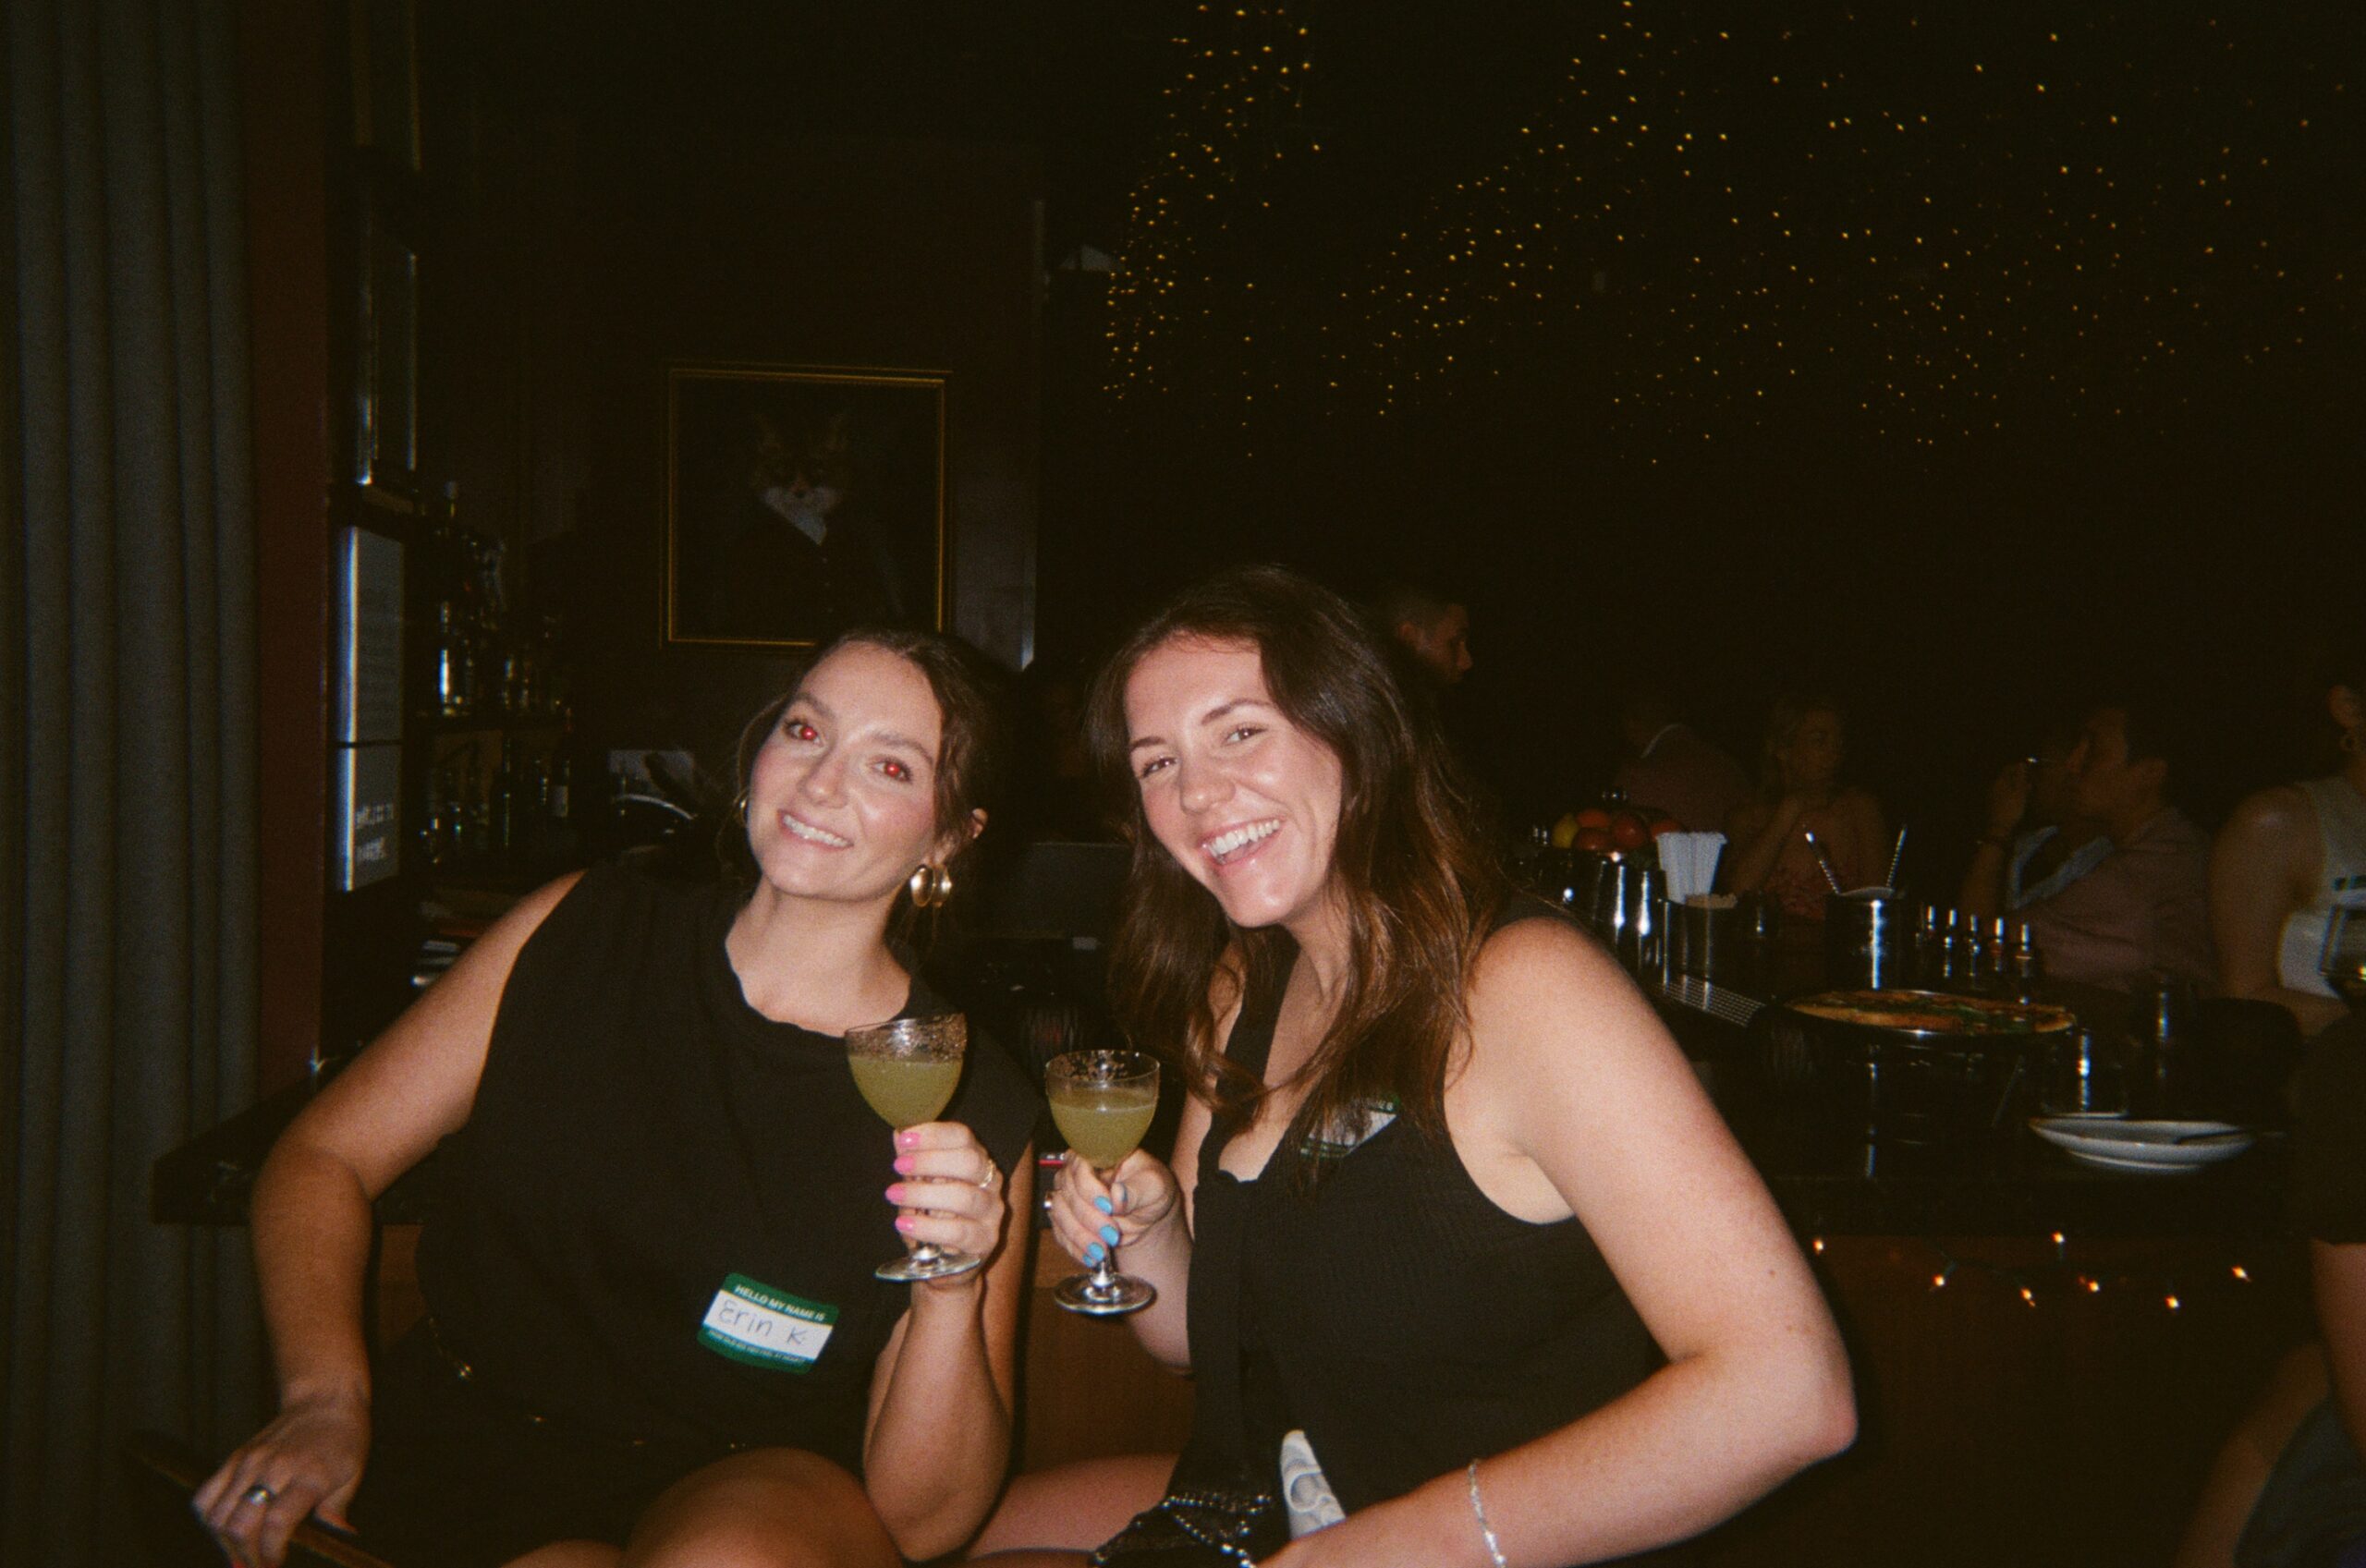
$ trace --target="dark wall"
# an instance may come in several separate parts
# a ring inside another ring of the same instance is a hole
[[[719,778],[742,720],[787,684],[797,660],[792,652],[662,644],[665,462],[665,366],[679,360],[939,371],[948,376],[946,456],[954,627],[1014,665],[1031,651],[1035,606],[1040,157],[1032,149],[988,143],[851,137],[742,112],[685,113],[697,76],[637,55],[629,25],[585,22],[565,40],[521,37],[514,18],[454,10],[425,48],[445,86],[446,272],[426,377],[442,379],[448,422],[425,439],[462,487],[463,511],[510,538],[524,609],[563,614],[579,736],[592,748],[689,748]]]
[[[328,413],[326,94],[323,74],[329,45],[319,8],[278,0],[251,0],[241,8],[243,173],[247,190],[258,619],[259,1056],[263,1084],[272,1088],[295,1078],[321,1039],[326,791],[323,764],[330,724],[323,677],[328,644]]]
[[[1358,594],[1397,574],[1432,580],[1471,605],[1475,670],[1450,699],[1514,825],[1549,821],[1600,789],[1616,761],[1616,688],[1630,675],[1653,676],[1738,758],[1753,762],[1770,700],[1784,689],[1827,690],[1850,710],[1852,772],[1913,826],[1918,892],[1953,885],[1994,770],[2029,748],[2047,714],[2103,688],[2162,692],[2179,702],[2191,733],[2187,795],[2206,825],[2249,790],[2322,768],[2323,694],[2305,684],[2314,644],[2355,621],[2366,453],[2354,435],[2360,405],[2345,355],[2329,349],[2182,407],[2157,407],[2140,432],[2032,423],[1958,454],[1921,455],[1807,427],[1686,454],[1590,428],[1573,375],[1473,383],[1384,419],[1308,385],[1292,389],[1267,430],[1245,430],[1238,402],[1177,393],[1143,412],[1106,397],[1096,298],[1064,286],[1047,316],[1043,624],[1046,647],[1091,655],[1180,580],[1233,561],[1282,560]]]
[[[640,170],[642,185],[589,219],[596,267],[585,295],[601,336],[583,366],[589,458],[568,586],[585,637],[577,647],[587,723],[624,743],[711,745],[779,688],[792,662],[778,655],[694,648],[657,649],[664,445],[661,367],[678,359],[903,368],[946,371],[948,497],[956,627],[1014,664],[1026,652],[1032,622],[1035,475],[1034,157],[1019,151],[930,143],[801,142],[768,148],[712,148]]]

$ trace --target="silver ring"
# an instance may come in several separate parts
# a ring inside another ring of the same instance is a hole
[[[260,1507],[268,1505],[276,1496],[275,1491],[267,1485],[257,1483],[250,1488],[240,1495],[240,1502]]]
[[[986,1173],[980,1178],[977,1185],[982,1191],[991,1191],[995,1172],[990,1165]]]

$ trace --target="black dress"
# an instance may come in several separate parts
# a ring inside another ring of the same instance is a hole
[[[422,1237],[419,1271],[431,1319],[389,1355],[373,1402],[373,1451],[353,1515],[372,1546],[424,1562],[498,1562],[553,1538],[622,1539],[643,1507],[675,1479],[735,1449],[786,1444],[815,1452],[858,1474],[872,1369],[907,1304],[908,1287],[877,1281],[871,1270],[903,1249],[883,1191],[895,1177],[889,1131],[855,1091],[841,1040],[764,1018],[746,1003],[722,944],[740,901],[734,889],[683,886],[609,868],[588,873],[520,950],[502,1000],[470,1123],[439,1150],[435,1202]],[[1031,1136],[1041,1102],[1015,1064],[991,1041],[973,1038],[962,1084],[945,1118],[966,1123],[1006,1173]],[[948,1010],[916,979],[905,1013]]]
[[[1220,1116],[1200,1149],[1189,1312],[1191,1359],[1198,1383],[1194,1434],[1177,1484],[1241,1467],[1256,1485],[1273,1486],[1282,1436],[1302,1428],[1344,1508],[1352,1513],[1567,1424],[1634,1387],[1662,1363],[1658,1350],[1578,1219],[1536,1225],[1505,1213],[1477,1187],[1450,1144],[1388,1119],[1348,1150],[1282,1142],[1257,1180],[1242,1182],[1221,1168],[1221,1155],[1240,1126]],[[1262,1078],[1287,973],[1247,994],[1226,1044],[1227,1058]],[[1325,1165],[1311,1186],[1297,1179],[1308,1159]]]

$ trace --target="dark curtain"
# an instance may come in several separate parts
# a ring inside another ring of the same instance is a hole
[[[157,1155],[250,1102],[255,1087],[255,634],[234,7],[227,0],[6,0],[0,261],[12,286],[0,374],[0,1561],[30,1567],[129,1561],[115,1446],[128,1428],[157,1427],[219,1448],[255,1418],[258,1339],[242,1235],[152,1224],[146,1177]]]

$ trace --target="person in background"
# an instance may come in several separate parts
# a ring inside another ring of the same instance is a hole
[[[1610,781],[1633,804],[1664,809],[1689,831],[1723,832],[1734,812],[1750,799],[1752,786],[1740,764],[1679,718],[1665,691],[1652,684],[1630,684],[1623,697],[1617,722],[1628,753]]]
[[[944,1118],[893,1133],[858,1096],[842,1036],[893,1015],[946,1012],[888,936],[906,902],[933,906],[984,820],[979,802],[999,746],[994,667],[968,645],[931,633],[880,631],[842,638],[750,726],[741,756],[742,876],[701,885],[602,866],[530,893],[307,1107],[275,1145],[254,1186],[251,1215],[262,1300],[279,1380],[280,1413],[197,1490],[196,1509],[238,1563],[273,1565],[307,1513],[357,1526],[370,1549],[408,1566],[574,1568],[678,1563],[886,1568],[955,1550],[987,1513],[1007,1463],[1032,1166],[1028,1146],[1042,1102],[1011,1060],[978,1040]],[[418,1275],[430,1315],[374,1365],[365,1356],[362,1296],[373,1199],[433,1149],[439,1197],[421,1237]],[[874,1278],[906,1236],[990,1258],[970,1273],[904,1286]]]
[[[2351,922],[2366,921],[2366,638],[2358,638],[2323,662],[2320,685],[2336,767],[2324,776],[2263,790],[2242,801],[2216,839],[2210,860],[2210,919],[2217,948],[2219,986],[2226,994],[2276,1002],[2291,1011],[2306,1034],[2336,1022],[2345,1012],[2320,969],[2335,907],[2354,908]]]
[[[2167,700],[2129,698],[2095,707],[2087,714],[2068,760],[2072,812],[2101,823],[2112,848],[2086,875],[2019,910],[2053,977],[2121,990],[2155,974],[2204,983],[2214,974],[2206,914],[2207,839],[2172,800],[2177,711]],[[1966,875],[1965,906],[1977,914],[2006,908],[2006,870],[2016,837],[2031,808],[2028,770],[2008,769],[1992,792],[1989,819]]]
[[[2074,723],[2049,724],[2031,757],[2008,763],[1989,788],[1984,842],[2009,835],[2000,906],[1985,906],[1995,887],[1977,866],[1967,876],[1957,907],[1981,918],[2013,913],[2054,896],[2094,869],[2111,851],[2112,844],[2103,823],[2079,811],[2071,760],[2080,732]],[[2023,803],[2016,826],[1999,830],[1999,821],[2012,821],[2016,801]]]
[[[1172,1164],[1139,1150],[1104,1179],[1072,1158],[1054,1186],[1054,1235],[1088,1262],[1110,1248],[1159,1295],[1126,1321],[1153,1355],[1196,1377],[1193,1441],[1183,1457],[1092,1463],[1018,1480],[973,1551],[1089,1547],[1123,1526],[1093,1562],[1149,1568],[1206,1536],[1206,1486],[1283,1496],[1295,1540],[1250,1543],[1264,1568],[1602,1561],[1695,1535],[1848,1442],[1855,1429],[1847,1356],[1805,1260],[1772,1200],[1653,1010],[1604,952],[1544,904],[1514,901],[1470,820],[1425,706],[1403,691],[1379,638],[1343,600],[1291,573],[1259,567],[1188,589],[1129,639],[1096,685],[1089,732],[1105,777],[1132,795],[1133,873],[1113,952],[1113,996],[1129,1038],[1174,1054],[1189,1095]]]
[[[1831,888],[1805,835],[1812,832],[1825,849],[1843,891],[1864,887],[1884,873],[1891,846],[1882,806],[1870,793],[1840,783],[1846,750],[1846,723],[1836,703],[1826,698],[1786,694],[1773,705],[1763,744],[1761,796],[1733,809],[1725,827],[1729,840],[1725,858],[1727,891],[1765,893],[1780,906],[1788,921],[1820,925]]]
[[[1464,603],[1446,600],[1427,587],[1400,582],[1386,588],[1372,599],[1372,615],[1408,651],[1441,690],[1459,683],[1474,665],[1470,648],[1470,616]]]
[[[2312,1041],[2287,1091],[2295,1118],[2290,1206],[2293,1227],[2309,1238],[2310,1276],[2318,1338],[2283,1359],[2262,1396],[2218,1452],[2180,1542],[2173,1568],[2351,1568],[2366,1555],[2366,1020],[2344,1017]]]

